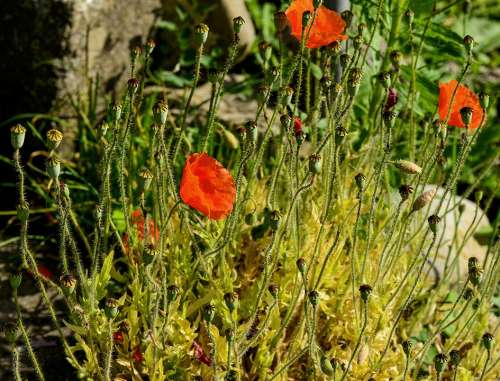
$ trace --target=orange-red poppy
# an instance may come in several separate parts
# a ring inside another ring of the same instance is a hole
[[[218,220],[227,217],[232,210],[236,196],[236,188],[232,177],[229,171],[219,162],[205,153],[196,153],[190,155],[186,161],[183,171],[180,186],[180,195],[183,201],[188,205],[202,213],[211,219]]]
[[[338,13],[322,5],[318,8],[316,16],[310,30],[308,39],[306,43],[306,48],[316,48],[328,45],[335,41],[346,40],[347,36],[343,34],[346,25],[345,22]],[[307,11],[311,12],[311,18],[314,11],[313,0],[294,0],[285,13],[288,19],[289,24],[291,28],[291,34],[300,41],[302,37],[302,21],[303,13]]]
[[[483,118],[484,112],[480,104],[478,96],[469,88],[461,84],[459,85],[457,80],[452,80],[448,82],[439,84],[440,91],[439,96],[439,114],[440,120],[445,121],[448,116],[450,105],[455,89],[457,88],[451,109],[448,125],[463,128],[465,127],[461,117],[460,110],[465,107],[469,107],[473,110],[470,128],[474,129],[479,127]]]
[[[154,244],[159,241],[160,237],[160,231],[158,227],[153,219],[148,219],[148,228],[147,233],[145,227],[145,219],[140,208],[132,212],[130,221],[135,229],[137,236],[136,236],[140,242],[143,242],[146,238],[146,242],[143,244]],[[129,238],[127,234],[124,234],[123,239],[123,243],[125,247],[126,252],[129,253]]]

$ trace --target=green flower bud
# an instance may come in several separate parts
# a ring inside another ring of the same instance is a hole
[[[336,145],[341,145],[347,135],[347,131],[344,127],[340,126],[338,126],[335,131],[335,139]]]
[[[313,154],[309,157],[309,171],[313,174],[319,174],[321,171],[321,158],[319,155]]]
[[[441,373],[444,369],[446,364],[448,361],[448,359],[446,355],[441,353],[442,354],[437,354],[434,359],[434,365],[437,373]]]
[[[350,27],[351,26],[354,15],[353,14],[350,10],[346,10],[341,13],[341,16],[343,20],[344,20],[346,25],[346,29]]]
[[[322,355],[320,361],[320,366],[321,370],[324,374],[328,376],[332,376],[334,373],[334,369],[331,362],[330,361],[325,355]]]
[[[59,176],[61,171],[61,167],[60,162],[56,157],[50,157],[46,162],[46,169],[48,174],[52,179],[56,180]]]
[[[10,128],[11,134],[11,144],[15,150],[21,149],[24,143],[26,134],[26,128],[19,124],[18,124]]]
[[[272,53],[272,45],[266,41],[261,41],[258,46],[261,57],[266,61],[268,61],[271,59]]]
[[[279,291],[279,286],[275,284],[271,284],[270,286],[269,284],[268,290],[273,298],[276,299],[277,299]]]
[[[311,12],[309,11],[304,11],[302,15],[302,29],[305,30],[305,29],[308,25],[311,18]]]
[[[343,69],[346,69],[351,61],[352,60],[352,56],[346,53],[342,54],[339,59],[340,63]]]
[[[489,333],[485,333],[482,337],[482,343],[484,347],[487,351],[491,351],[494,342],[494,338],[493,335]]]
[[[482,200],[483,196],[484,195],[482,190],[477,190],[474,194],[476,203],[478,203]]]
[[[250,121],[246,123],[245,127],[245,131],[248,137],[253,144],[254,144],[257,142],[258,136],[258,127],[255,121]]]
[[[166,126],[165,125],[167,121],[169,109],[167,102],[163,100],[160,100],[160,101],[156,103],[153,109],[153,113],[155,121],[162,126]]]
[[[11,287],[15,290],[19,288],[22,282],[22,274],[20,273],[16,274],[11,274],[9,278],[9,282]]]
[[[392,128],[394,127],[397,115],[395,112],[391,111],[384,111],[382,116],[384,122],[387,127]]]
[[[479,99],[481,107],[485,110],[487,110],[489,106],[489,96],[487,93],[483,92],[482,91],[479,95]]]
[[[141,193],[147,192],[150,187],[151,184],[153,179],[153,175],[151,171],[147,168],[143,168],[139,173],[140,184],[140,189]]]
[[[195,31],[195,36],[197,44],[200,46],[206,43],[208,36],[209,31],[209,27],[205,24],[201,23],[196,26]]]
[[[357,50],[363,45],[364,41],[364,39],[362,35],[358,34],[352,39],[355,50]]]
[[[414,18],[414,13],[411,9],[407,9],[405,13],[405,17],[408,24],[409,25],[411,26],[413,24]]]
[[[396,50],[390,52],[390,59],[394,69],[398,70],[400,68],[400,64],[403,57],[402,53],[400,51]]]
[[[317,307],[319,299],[319,294],[316,290],[312,290],[308,293],[308,297],[309,301],[313,307]]]
[[[107,318],[110,319],[114,319],[118,314],[118,302],[117,300],[112,298],[108,298],[105,303],[104,311]]]
[[[471,54],[474,46],[474,39],[472,36],[468,35],[466,35],[463,39],[464,46],[466,50],[469,55]]]
[[[468,128],[471,122],[473,113],[473,109],[469,107],[464,107],[460,109],[460,113],[462,120],[463,124]]]
[[[275,210],[270,213],[270,226],[273,231],[277,231],[278,230],[281,217],[279,211]]]
[[[148,39],[144,47],[145,53],[148,58],[152,53],[154,49],[156,46],[156,42],[152,39]]]
[[[391,74],[390,73],[385,71],[386,72],[383,72],[379,73],[377,77],[380,82],[384,87],[386,89],[388,89],[390,85]]]
[[[356,94],[360,85],[363,73],[361,69],[357,68],[352,68],[349,73],[348,78],[348,83],[347,81],[349,95],[353,98]]]
[[[172,284],[173,285],[168,286],[167,291],[167,299],[169,303],[172,303],[177,297],[180,291],[178,287],[177,286]]]
[[[70,274],[65,274],[60,277],[60,282],[66,292],[69,294],[73,293],[76,287],[77,281],[75,277]]]
[[[29,205],[26,201],[22,201],[16,208],[17,216],[20,222],[23,223],[27,222],[29,218],[30,209]]]
[[[3,331],[6,339],[10,344],[14,344],[17,340],[20,334],[20,330],[18,325],[14,323],[8,323],[4,325]]]
[[[281,103],[283,106],[287,106],[291,102],[294,92],[293,88],[289,86],[284,86],[286,87],[282,88],[281,95]],[[286,115],[286,116],[290,117],[287,115]]]
[[[430,230],[435,234],[437,233],[437,227],[441,219],[439,216],[435,215],[431,215],[428,219],[428,222]]]
[[[359,191],[361,192],[364,191],[364,190],[366,186],[366,180],[367,180],[365,175],[361,173],[358,173],[355,177],[355,181]]]
[[[458,366],[461,360],[461,357],[460,352],[461,351],[453,349],[455,350],[451,350],[449,356],[450,354],[450,364],[454,367]]]
[[[203,317],[207,324],[209,324],[213,321],[215,314],[215,307],[214,305],[209,303],[210,304],[205,304],[203,308]]]
[[[239,16],[233,19],[233,27],[234,33],[238,34],[241,30],[244,24],[245,24],[245,20],[240,16]]]
[[[413,348],[413,343],[411,340],[407,340],[402,343],[403,350],[406,356],[409,357]]]
[[[140,85],[140,81],[135,78],[130,78],[127,83],[128,91],[130,97],[133,97],[139,88]]]
[[[307,265],[305,260],[303,259],[305,258],[300,258],[296,260],[296,265],[300,273],[305,274],[305,273],[307,269]]]
[[[235,292],[229,292],[224,295],[224,300],[229,311],[232,312],[235,310],[238,300],[238,294]]]
[[[255,213],[248,213],[245,217],[245,223],[250,226],[252,226],[256,223],[257,219]]]
[[[52,129],[47,132],[46,138],[47,136],[47,145],[50,150],[54,150],[55,149],[59,146],[63,138],[63,133],[56,129]]]

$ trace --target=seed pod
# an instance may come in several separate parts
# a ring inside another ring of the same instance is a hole
[[[224,295],[224,300],[230,312],[232,312],[235,310],[238,299],[238,294],[235,292],[229,292]]]
[[[165,100],[161,100],[157,102],[153,108],[153,115],[156,122],[157,123],[162,126],[166,126],[165,125],[167,121],[169,109],[168,104]]]
[[[63,138],[63,133],[56,129],[52,129],[48,131],[46,135],[47,139],[47,145],[50,150],[54,150],[55,149],[59,146]]]
[[[484,347],[487,351],[491,351],[493,345],[494,339],[493,335],[489,333],[485,333],[482,337],[482,343]]]
[[[206,24],[201,23],[196,26],[195,31],[195,35],[196,43],[200,46],[205,44],[208,38],[209,28]]]
[[[254,144],[257,142],[258,136],[258,129],[257,125],[255,121],[248,121],[245,126],[246,133],[250,141]]]
[[[358,90],[359,86],[360,85],[363,73],[361,69],[357,68],[352,68],[349,73],[348,78],[348,91],[350,96],[353,97],[355,96]]]
[[[340,56],[340,63],[343,69],[346,69],[350,62],[351,62],[352,58],[352,56],[346,53],[345,53]]]
[[[432,215],[428,218],[428,222],[430,230],[435,234],[436,234],[438,225],[441,220],[442,219],[438,216],[436,215]]]
[[[107,318],[110,319],[114,319],[118,314],[118,302],[117,300],[112,298],[108,298],[105,303],[104,311]]]
[[[346,10],[342,12],[341,11],[341,16],[343,20],[344,20],[346,25],[345,29],[347,29],[351,26],[354,15],[353,14],[350,10]]]
[[[466,35],[463,39],[464,46],[466,50],[469,55],[471,54],[474,46],[474,39],[472,36],[468,35]]]
[[[287,106],[291,101],[294,93],[294,89],[293,88],[289,86],[286,86],[282,88],[281,95],[281,103],[283,106]]]
[[[304,31],[308,25],[311,18],[311,12],[308,10],[306,10],[302,15],[302,30]]]
[[[445,354],[441,353],[442,354],[437,354],[434,359],[434,364],[436,371],[438,374],[442,372],[443,371],[448,360],[447,356]]]
[[[370,285],[364,284],[359,287],[359,291],[361,296],[361,299],[363,300],[366,304],[372,291],[372,287]]]
[[[394,163],[394,164],[401,170],[406,173],[411,174],[419,174],[422,172],[422,168],[416,164],[412,162],[405,160],[399,160]]]
[[[147,168],[143,168],[139,173],[140,183],[140,189],[141,193],[147,192],[152,182],[153,176],[152,172],[148,169]]]
[[[464,107],[460,109],[460,113],[463,124],[468,128],[471,122],[473,113],[473,109],[469,107]]]
[[[277,299],[279,290],[279,286],[275,284],[271,284],[270,286],[269,284],[268,290],[274,299]]]
[[[363,45],[364,41],[364,39],[362,35],[358,34],[352,39],[355,50],[357,50]]]
[[[395,51],[391,51],[390,55],[390,59],[393,66],[395,70],[399,70],[401,61],[403,56],[401,52],[397,50],[393,50]]]
[[[484,92],[480,92],[479,95],[479,99],[481,107],[485,110],[487,110],[489,106],[489,94],[488,94]]]
[[[145,53],[148,58],[152,53],[155,47],[156,47],[156,43],[155,40],[152,39],[148,39],[144,47]]]
[[[409,197],[413,191],[413,187],[410,187],[412,186],[406,184],[402,184],[399,188],[399,193],[401,197],[402,201],[406,201]]]
[[[9,278],[9,282],[12,289],[15,290],[19,288],[22,282],[22,274],[20,273],[16,274],[11,274]]]
[[[453,350],[451,350],[449,354],[450,356],[450,364],[454,367],[458,366],[461,360],[461,358],[460,351],[455,349]]]
[[[272,53],[272,45],[266,41],[261,41],[258,46],[261,57],[266,61],[268,61],[271,59]]]
[[[366,186],[366,180],[367,180],[365,175],[361,173],[358,173],[355,177],[355,181],[358,188],[360,192],[364,191],[364,190]]]
[[[303,259],[305,258],[300,258],[296,260],[296,265],[300,273],[305,274],[305,272],[307,269],[307,265],[305,260]]]
[[[405,13],[405,17],[408,24],[410,27],[413,23],[414,19],[414,12],[410,9],[408,9]]]
[[[245,217],[245,223],[250,226],[253,226],[256,222],[257,218],[255,214],[256,213],[248,213]]]
[[[19,326],[17,324],[8,322],[10,323],[5,324],[3,331],[6,339],[10,344],[14,344],[17,340],[19,336],[20,332]]]
[[[281,217],[279,211],[275,210],[270,213],[270,226],[273,231],[277,231],[278,230]]]
[[[29,218],[29,216],[30,210],[29,205],[26,201],[22,201],[17,207],[16,210],[17,216],[20,222],[23,223],[27,222]]]
[[[26,132],[26,128],[21,125],[22,124],[18,124],[10,128],[11,134],[11,144],[15,150],[22,148],[23,144],[24,144]]]
[[[423,193],[414,201],[412,208],[412,212],[414,212],[419,210],[426,206],[434,197],[436,193],[436,191],[435,190],[431,190]]]
[[[341,49],[341,45],[339,41],[334,41],[328,45],[326,49],[327,53],[333,56],[335,56],[339,53]]]
[[[285,13],[286,12],[279,11],[274,14],[274,22],[278,33],[282,33],[288,26],[288,19]]]
[[[180,291],[178,287],[176,285],[172,284],[173,285],[168,286],[167,291],[167,299],[169,303],[172,303],[177,297]]]
[[[391,76],[389,72],[385,71],[380,73],[377,76],[377,78],[382,85],[383,85],[385,89],[388,89],[390,85],[390,78]]]
[[[55,180],[59,177],[61,169],[60,161],[55,157],[52,157],[46,160],[46,169],[48,174],[51,178]]]
[[[325,375],[332,376],[334,373],[334,369],[330,360],[324,355],[321,356],[320,365],[321,370]]]
[[[66,292],[69,294],[73,293],[76,287],[77,281],[75,277],[70,274],[63,274],[60,278],[60,282]]]
[[[234,33],[238,34],[241,30],[244,24],[245,24],[245,20],[240,16],[239,16],[233,19],[233,27]]]
[[[132,97],[133,97],[139,88],[140,84],[140,82],[139,80],[135,78],[130,78],[127,83],[129,96]]]
[[[321,158],[319,155],[313,154],[309,157],[309,171],[313,174],[319,174],[321,171]]]
[[[406,356],[409,357],[413,348],[413,343],[411,340],[407,340],[402,343],[403,350]]]
[[[210,304],[205,304],[203,308],[203,317],[207,324],[209,324],[212,322],[215,315],[215,307],[214,305],[209,303]]]

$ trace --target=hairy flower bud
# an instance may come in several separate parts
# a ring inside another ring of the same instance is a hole
[[[63,133],[56,129],[52,129],[48,131],[46,135],[47,139],[47,145],[50,150],[54,150],[55,149],[59,146],[63,138]]]
[[[488,94],[484,92],[480,92],[479,95],[479,99],[481,107],[485,110],[487,110],[489,106],[489,96]]]
[[[29,217],[30,209],[28,202],[24,201],[23,201],[18,204],[18,205],[16,209],[17,217],[21,223],[23,223],[27,222]]]
[[[255,121],[248,121],[245,125],[245,132],[251,142],[254,144],[257,142],[258,136],[258,127]]]
[[[17,340],[19,336],[20,332],[19,326],[17,324],[13,323],[8,323],[3,327],[3,331],[6,339],[9,343],[14,344]]]
[[[484,347],[487,351],[491,351],[493,345],[494,339],[493,335],[490,333],[485,333],[482,337],[482,343]]]
[[[210,304],[205,304],[203,308],[203,317],[206,323],[209,324],[213,321],[215,314],[215,307],[213,304],[209,303]]]
[[[349,72],[347,85],[348,83],[348,90],[351,97],[354,97],[356,94],[360,85],[363,73],[361,69],[357,68],[352,68]]]
[[[167,299],[169,303],[172,303],[177,297],[180,291],[178,287],[176,285],[172,284],[173,285],[168,286],[167,291]]]
[[[400,68],[400,64],[403,57],[402,53],[400,51],[396,50],[390,52],[390,59],[394,69],[398,70]]]
[[[385,72],[380,72],[377,76],[377,78],[384,87],[386,89],[388,89],[390,85],[390,81],[391,77],[390,72],[384,71]]]
[[[426,206],[434,197],[437,191],[433,190],[429,190],[421,194],[414,202],[412,206],[412,212],[418,211],[419,210]]]
[[[46,162],[46,169],[48,174],[51,178],[55,180],[59,177],[61,169],[60,161],[55,157],[50,157]]]
[[[22,148],[23,144],[24,144],[26,132],[26,128],[21,125],[22,124],[18,124],[10,128],[11,134],[11,144],[15,150]]]
[[[367,302],[372,291],[372,287],[370,285],[364,284],[359,287],[359,291],[362,299],[364,303],[368,303]]]
[[[399,188],[399,193],[402,200],[402,201],[406,201],[409,197],[413,191],[413,187],[410,187],[412,186],[406,184],[402,184]]]
[[[139,88],[140,84],[140,81],[135,78],[130,78],[127,83],[129,96],[132,97],[133,97]]]
[[[436,234],[438,225],[441,220],[442,219],[438,216],[436,215],[432,215],[428,218],[428,222],[430,230],[435,234]]]
[[[155,40],[151,39],[148,39],[145,44],[144,48],[146,56],[149,57],[152,53],[155,47],[156,47],[156,43]]]
[[[230,312],[232,312],[235,310],[238,299],[238,294],[235,292],[229,292],[224,295],[224,300],[226,305]]]
[[[141,193],[147,192],[150,187],[151,184],[153,179],[153,175],[151,171],[146,168],[144,168],[139,171],[139,173],[140,185],[139,183]]]
[[[346,69],[351,61],[352,60],[352,56],[350,55],[351,54],[345,53],[341,55],[340,56],[340,63],[343,69]]]
[[[355,181],[359,191],[361,192],[365,190],[366,184],[366,180],[367,180],[365,175],[361,173],[358,173],[355,177]]]
[[[200,46],[205,44],[208,38],[209,28],[206,24],[200,23],[195,28],[195,35],[196,43]]]
[[[117,300],[112,298],[108,298],[105,303],[104,311],[107,318],[110,319],[114,319],[118,314],[118,305],[119,305]]]
[[[437,354],[434,359],[434,363],[435,369],[437,373],[441,373],[444,369],[447,362],[448,362],[448,358],[445,354],[441,353],[442,354]]]
[[[351,26],[354,15],[353,14],[350,10],[346,10],[342,12],[341,11],[341,16],[344,21],[345,21],[346,27],[345,27],[346,29],[350,27]]]
[[[312,154],[309,158],[309,171],[313,174],[319,174],[321,171],[321,158],[320,156],[316,154]]]
[[[274,299],[276,299],[278,297],[279,287],[277,284],[270,284],[268,288],[269,293],[271,294]]]
[[[270,226],[273,231],[277,231],[279,227],[281,216],[279,212],[280,211],[274,210],[272,211],[271,212],[269,217],[270,219]]]
[[[314,290],[312,290],[308,293],[308,297],[309,301],[313,307],[317,307],[319,299],[319,295],[318,291]]]
[[[408,24],[409,25],[411,26],[413,24],[414,18],[414,13],[411,9],[407,9],[405,13],[405,17]]]
[[[169,109],[167,102],[165,100],[161,100],[157,102],[153,108],[153,115],[156,122],[162,126],[166,126],[165,125],[167,121]]]
[[[472,36],[468,35],[466,35],[463,39],[464,46],[466,50],[469,55],[471,54],[474,46],[474,39]]]
[[[399,169],[406,173],[411,174],[419,174],[422,172],[422,168],[416,164],[412,162],[405,160],[399,160],[394,163],[398,169]]]
[[[15,290],[19,288],[22,282],[22,274],[20,273],[16,273],[18,274],[11,274],[9,278],[9,281],[11,288]]]
[[[69,294],[73,293],[75,289],[77,282],[76,278],[73,275],[69,274],[63,274],[60,278],[60,282],[65,291]]]
[[[245,20],[240,16],[239,16],[233,19],[233,29],[236,34],[240,33],[240,32],[242,28],[245,23]]]
[[[296,260],[296,265],[300,273],[305,274],[306,268],[307,270],[307,265],[305,260],[303,259],[305,258],[300,258]]]

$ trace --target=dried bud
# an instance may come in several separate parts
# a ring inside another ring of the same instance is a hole
[[[294,92],[293,88],[289,86],[286,86],[282,88],[281,95],[281,104],[284,106],[286,106],[291,102]]]
[[[274,299],[278,298],[279,286],[275,284],[271,284],[270,286],[269,284],[268,290]]]
[[[330,376],[332,376],[334,373],[334,369],[330,360],[324,355],[321,356],[320,365],[321,370],[325,375]]]
[[[442,219],[438,216],[436,215],[432,215],[428,218],[428,222],[430,230],[435,234],[436,234],[438,225],[441,220]]]
[[[313,307],[317,307],[319,299],[319,295],[318,291],[314,290],[312,290],[308,293],[308,297],[309,301]]]
[[[355,50],[358,50],[363,45],[364,41],[363,35],[359,34],[352,39]]]
[[[260,104],[264,104],[267,100],[268,95],[270,92],[270,88],[269,86],[265,84],[262,84],[258,86],[257,91],[257,98]]]
[[[137,60],[142,53],[142,51],[141,47],[137,46],[131,50],[131,56],[130,54],[132,66],[134,66]]]
[[[46,135],[47,139],[47,145],[51,151],[57,148],[60,144],[63,138],[63,133],[56,129],[52,129],[48,131]]]
[[[485,333],[482,337],[482,343],[484,347],[487,351],[491,351],[493,345],[494,339],[493,335],[490,333]]]
[[[348,80],[348,90],[351,97],[354,97],[356,94],[360,85],[363,73],[361,69],[357,68],[352,68],[349,73]]]
[[[466,35],[463,39],[464,46],[466,50],[469,55],[471,54],[474,46],[474,39],[472,36],[468,35]]]
[[[434,197],[436,193],[436,191],[435,190],[431,190],[423,193],[414,201],[412,208],[412,212],[414,212],[419,210],[426,206]]]
[[[274,14],[274,22],[278,33],[282,33],[288,26],[288,19],[285,13],[286,12],[279,11]]]
[[[167,121],[169,109],[167,102],[163,100],[161,100],[157,102],[153,108],[153,115],[156,122],[157,123],[162,126],[166,126],[165,125]]]
[[[474,291],[473,289],[468,287],[464,292],[463,297],[466,300],[470,300],[472,299],[474,295]]]
[[[245,132],[252,143],[254,144],[257,142],[258,136],[258,127],[255,121],[248,121],[245,125]]]
[[[176,285],[172,284],[173,285],[168,286],[167,291],[167,299],[169,303],[172,303],[177,297],[180,291],[178,287]]]
[[[140,189],[141,193],[147,192],[152,182],[153,176],[152,172],[148,169],[147,168],[143,168],[139,173],[140,183]]]
[[[401,52],[396,50],[390,52],[390,59],[394,69],[398,70],[400,68],[400,64],[403,56]]]
[[[414,13],[411,9],[407,9],[407,11],[405,13],[405,17],[408,24],[409,25],[411,26],[413,24],[414,18]]]
[[[402,201],[406,201],[409,197],[413,191],[413,187],[410,187],[412,186],[406,184],[402,184],[399,188],[399,193],[401,197]]]
[[[342,126],[337,126],[337,128],[335,130],[335,141],[337,145],[339,145],[343,142],[344,138],[347,136],[347,130]]]
[[[22,148],[23,144],[24,144],[26,132],[26,128],[21,125],[22,124],[18,124],[10,128],[11,134],[11,144],[15,150]]]
[[[340,59],[339,57],[340,63],[343,69],[346,69],[350,63],[352,59],[352,56],[346,53],[340,55]]]
[[[208,36],[209,31],[209,27],[205,24],[201,23],[196,26],[195,31],[195,35],[196,43],[200,46],[204,45],[206,43]]]
[[[22,201],[17,207],[16,209],[17,215],[18,218],[21,223],[24,223],[28,221],[29,215],[30,210],[28,202],[24,201]]]
[[[55,180],[59,177],[61,169],[60,161],[55,157],[50,157],[46,162],[46,169],[48,174],[51,178]]]
[[[312,154],[309,158],[309,171],[313,174],[319,174],[321,171],[321,158],[320,156],[316,154]]]
[[[471,122],[473,113],[473,109],[469,107],[464,107],[460,109],[460,113],[462,120],[463,124],[468,128]]]
[[[14,344],[17,340],[19,336],[20,332],[19,327],[17,324],[13,323],[8,323],[3,327],[3,331],[6,339],[10,344]]]
[[[394,163],[394,164],[401,170],[406,173],[411,174],[419,174],[422,172],[422,168],[416,164],[412,162],[404,160],[399,160]]]
[[[107,318],[110,319],[114,319],[118,314],[118,302],[117,300],[112,298],[108,298],[105,303],[104,311]]]
[[[437,354],[434,359],[434,365],[437,373],[441,373],[443,371],[448,360],[447,356],[445,354],[441,353],[442,354]]]
[[[152,53],[154,49],[156,46],[156,42],[152,39],[148,39],[144,47],[146,56],[149,57]]]
[[[11,274],[9,278],[9,281],[11,288],[15,290],[19,288],[22,282],[22,274],[20,273],[16,274]]]
[[[455,349],[453,350],[451,350],[449,354],[450,356],[450,362],[451,366],[455,367],[458,366],[461,360],[461,358],[460,351]]]
[[[139,88],[140,84],[140,81],[135,78],[130,78],[127,83],[129,96],[132,97],[133,97]]]
[[[273,231],[277,231],[278,230],[281,217],[281,216],[279,212],[280,211],[274,210],[270,213],[270,226]]]
[[[326,49],[327,53],[333,56],[336,56],[341,50],[341,45],[339,41],[334,41],[328,45]]]
[[[407,340],[402,343],[403,350],[406,356],[409,357],[413,348],[413,343],[411,340]]]
[[[215,307],[214,305],[209,303],[210,304],[205,304],[203,308],[203,317],[207,324],[211,324],[215,315]]]
[[[365,175],[361,173],[358,173],[355,177],[355,181],[358,188],[360,192],[364,191],[366,186],[366,180],[367,180]]]
[[[245,20],[240,16],[239,16],[233,19],[233,27],[234,33],[238,34],[241,30],[244,24],[245,24]]]
[[[350,10],[346,10],[341,13],[341,16],[344,21],[345,21],[346,27],[345,27],[346,29],[349,28],[352,23],[353,17],[354,17],[352,12]]]
[[[304,258],[300,258],[296,260],[296,265],[300,273],[305,274],[307,267],[306,260],[305,262]]]
[[[69,294],[73,293],[75,289],[77,282],[76,278],[70,274],[63,274],[60,278],[60,282],[66,292]]]
[[[370,285],[364,284],[359,287],[359,291],[361,296],[361,299],[363,300],[366,304],[372,291],[372,287]]]
[[[224,295],[224,300],[229,311],[232,312],[235,310],[238,299],[238,294],[235,292],[229,292]]]
[[[485,110],[487,110],[489,106],[489,96],[488,94],[484,92],[480,92],[479,95],[479,99],[481,107]]]

